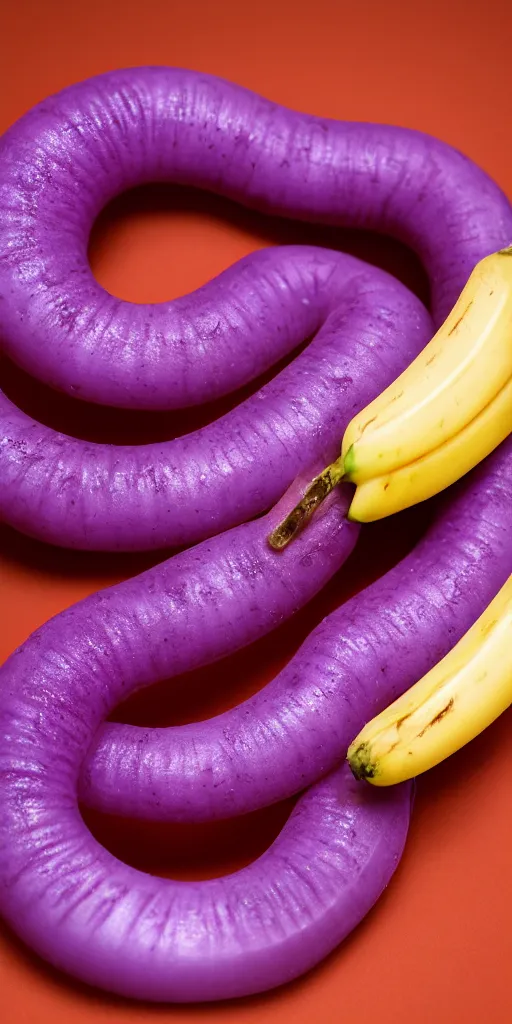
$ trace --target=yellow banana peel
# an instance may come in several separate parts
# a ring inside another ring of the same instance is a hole
[[[388,786],[413,778],[439,763],[466,744],[490,725],[512,704],[512,576],[507,582],[483,614],[453,649],[429,672],[402,696],[366,725],[352,743],[347,754],[351,769],[357,778],[366,779],[375,786]]]
[[[283,548],[307,521],[328,493],[343,480],[357,486],[349,511],[349,518],[362,523],[378,520],[434,496],[467,473],[495,449],[512,431],[512,246],[482,260],[473,271],[455,306],[430,343],[397,379],[349,423],[343,439],[340,457],[315,478],[294,510],[273,532],[268,540],[275,549]]]

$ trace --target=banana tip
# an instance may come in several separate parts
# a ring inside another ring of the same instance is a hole
[[[368,745],[363,743],[354,750],[349,750],[347,758],[349,766],[355,778],[359,781],[371,781],[377,775],[378,769],[376,763],[372,761],[369,750]]]

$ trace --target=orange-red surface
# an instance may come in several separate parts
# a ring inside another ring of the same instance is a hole
[[[503,0],[486,7],[469,0],[432,0],[428,5],[380,0],[264,0],[247,5],[241,0],[122,0],[45,0],[4,0],[0,34],[0,132],[39,99],[71,82],[117,66],[158,63],[186,66],[228,77],[285,104],[326,116],[391,122],[430,131],[469,153],[512,195],[509,70],[512,4]],[[186,1008],[140,1006],[85,989],[44,966],[4,931],[0,931],[0,1000],[5,1024],[138,1024],[144,1022],[272,1024],[379,1020],[379,1024],[476,1024],[492,1018],[512,1019],[512,999],[509,977],[512,954],[512,746],[510,713],[464,751],[420,781],[409,841],[401,866],[382,901],[352,937],[312,974],[283,990],[232,1004]],[[94,229],[90,256],[96,275],[112,292],[137,300],[162,300],[193,288],[254,247],[282,240],[313,238],[361,252],[395,270],[421,291],[424,284],[416,263],[401,248],[328,231],[320,235],[269,222],[224,203],[161,187],[156,193],[146,189],[113,205]],[[290,626],[224,663],[136,699],[126,713],[132,720],[163,724],[205,717],[236,702],[270,678],[324,612],[396,560],[417,537],[424,516],[417,514],[367,529],[357,553],[323,595]],[[151,564],[155,556],[115,557],[60,552],[27,540],[0,526],[0,661],[41,622],[86,594]],[[273,838],[290,809],[287,804],[237,822],[199,828],[151,827],[88,816],[91,828],[120,858],[154,872],[182,878],[220,874],[254,858]],[[199,421],[201,417],[100,415],[56,398],[4,363],[0,365],[2,386],[41,419],[87,437],[116,438],[168,437]]]

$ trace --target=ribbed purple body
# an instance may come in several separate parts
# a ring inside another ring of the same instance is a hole
[[[313,334],[311,345],[263,388],[220,420],[174,442],[127,447],[84,443],[36,424],[0,393],[0,517],[26,533],[69,547],[124,550],[199,543],[141,576],[88,598],[47,623],[13,654],[0,671],[0,910],[20,936],[51,962],[93,984],[139,998],[183,1001],[237,996],[283,983],[316,963],[363,918],[393,874],[405,842],[410,810],[410,788],[374,793],[339,766],[358,727],[437,661],[468,628],[512,571],[512,443],[511,439],[448,495],[424,541],[400,565],[323,621],[277,678],[250,701],[207,722],[159,731],[102,723],[116,704],[138,687],[217,659],[272,629],[312,597],[349,555],[358,533],[346,520],[347,493],[337,492],[292,546],[278,556],[266,545],[267,534],[323,459],[334,453],[348,420],[412,360],[432,333],[432,321],[420,302],[392,277],[351,257],[312,247],[279,247],[251,255],[190,296],[155,306],[134,306],[107,295],[93,278],[87,260],[88,235],[96,214],[113,194],[146,180],[173,180],[214,190],[264,212],[386,231],[416,248],[430,275],[433,323],[440,324],[479,258],[511,242],[512,214],[508,201],[483,172],[443,143],[405,129],[322,120],[284,109],[228,83],[190,72],[160,67],[114,72],[71,88],[34,108],[0,139],[0,334],[8,355],[41,380],[85,400],[131,408],[178,408],[219,397],[250,381]],[[117,861],[94,840],[81,819],[77,800],[139,817],[196,820],[242,813],[310,786],[274,845],[251,866],[224,879],[186,884],[146,876]]]

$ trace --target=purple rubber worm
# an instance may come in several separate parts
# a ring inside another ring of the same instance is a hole
[[[136,408],[182,407],[227,393],[267,369],[312,333],[314,342],[269,384],[217,422],[173,443],[126,448],[85,444],[46,429],[0,398],[0,514],[20,530],[66,546],[124,549],[186,544],[220,534],[144,575],[67,610],[32,636],[2,668],[0,699],[0,908],[15,929],[44,956],[85,980],[131,995],[157,999],[204,999],[253,992],[287,980],[315,963],[363,917],[391,876],[403,848],[409,813],[409,789],[400,786],[380,801],[338,768],[351,728],[394,696],[452,645],[511,571],[509,441],[452,494],[425,541],[401,566],[322,624],[276,681],[245,705],[209,722],[176,730],[124,733],[113,725],[96,732],[117,702],[140,685],[220,656],[268,629],[310,597],[343,559],[355,539],[341,517],[346,497],[340,493],[277,567],[294,586],[288,591],[263,543],[270,516],[238,527],[274,504],[293,479],[339,442],[347,421],[409,363],[432,330],[423,307],[389,276],[326,250],[294,247],[264,251],[242,261],[194,294],[173,303],[138,307],[107,296],[92,278],[85,251],[94,217],[113,194],[145,180],[173,180],[214,190],[267,213],[384,230],[416,248],[430,275],[434,324],[441,322],[478,259],[510,241],[512,217],[506,198],[472,162],[437,141],[404,129],[334,122],[296,114],[219,80],[179,70],[148,68],[113,73],[74,87],[36,107],[0,140],[0,328],[6,352],[36,377],[86,400]],[[225,879],[190,886],[151,878],[122,865],[93,841],[78,812],[78,784],[83,761],[82,796],[117,807],[126,801],[147,815],[201,818],[245,810],[296,791],[334,767],[334,772],[303,796],[279,839],[253,866]],[[180,759],[177,797],[158,801],[175,770]]]

